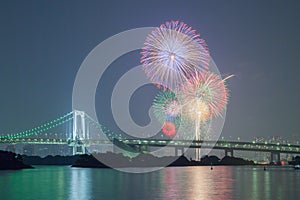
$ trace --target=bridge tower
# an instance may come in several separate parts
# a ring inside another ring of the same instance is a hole
[[[82,111],[74,110],[73,113],[73,126],[72,137],[72,141],[69,145],[73,147],[73,155],[84,154],[86,153],[85,145],[84,145],[83,141],[89,139],[89,128],[90,127],[86,126],[86,117],[84,112]]]

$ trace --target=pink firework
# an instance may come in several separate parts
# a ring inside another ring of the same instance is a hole
[[[160,27],[154,29],[147,37],[141,52],[142,55],[141,62],[146,73],[152,82],[164,88],[167,88],[174,91],[183,85],[186,81],[197,73],[199,73],[208,69],[210,57],[205,41],[201,39],[199,34],[194,30],[183,22],[171,21],[161,25]]]
[[[205,72],[203,73],[199,73],[195,76],[188,82],[184,86],[182,92],[182,97],[185,105],[192,104],[195,102],[201,102],[207,105],[209,109],[210,115],[211,117],[216,116],[221,116],[222,111],[224,110],[228,102],[228,90],[223,79],[216,74],[209,72]]]

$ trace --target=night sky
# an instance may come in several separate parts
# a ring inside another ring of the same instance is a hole
[[[102,41],[113,35],[126,30],[139,27],[157,26],[167,21],[174,20],[183,21],[194,28],[205,39],[211,54],[222,75],[233,74],[237,76],[227,81],[231,94],[225,125],[222,133],[224,137],[239,137],[247,139],[256,136],[263,136],[280,135],[287,138],[300,137],[299,116],[300,88],[299,84],[300,64],[299,58],[300,46],[300,28],[299,24],[300,16],[300,3],[295,1],[154,1],[97,1],[0,1],[0,90],[1,94],[0,133],[10,133],[30,128],[57,117],[72,110],[72,89],[76,74],[82,62],[89,52]],[[97,90],[96,100],[99,119],[107,126],[113,124],[108,104],[114,82],[131,67],[139,64],[140,52],[133,52],[128,55],[122,56],[112,64],[103,79],[104,87]],[[147,86],[139,90],[133,98],[131,108],[134,117],[140,125],[147,122],[146,109],[136,109],[146,104],[151,104],[151,99],[155,94],[154,86]],[[143,102],[139,93],[148,95],[149,101]]]

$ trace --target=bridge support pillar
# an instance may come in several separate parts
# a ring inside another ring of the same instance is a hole
[[[271,152],[271,158],[270,162],[274,162],[275,163],[276,161],[276,164],[279,164],[281,159],[280,158],[280,152]]]
[[[141,153],[146,151],[147,153],[149,151],[149,147],[146,145],[138,145],[135,147],[137,151]]]
[[[184,147],[175,147],[175,156],[180,156],[184,154]],[[179,154],[179,152],[180,152],[180,153]]]
[[[233,149],[225,149],[225,156],[229,156],[229,153],[232,158],[233,156]]]
[[[73,155],[77,155],[86,154],[86,150],[84,145],[74,145],[73,148]]]
[[[147,145],[145,146],[143,146],[142,149],[143,151],[148,152],[149,152],[149,146]]]

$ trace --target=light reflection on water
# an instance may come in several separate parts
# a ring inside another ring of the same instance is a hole
[[[216,167],[212,170],[208,167],[190,167],[166,168],[156,172],[141,174],[130,174],[108,169],[104,169],[72,168],[64,166],[39,166],[35,169],[29,169],[18,171],[0,171],[0,199],[41,199],[45,200],[50,199],[69,199],[71,200],[82,199],[172,199],[177,200],[182,199],[195,200],[210,199],[214,200],[229,199],[298,199],[300,194],[300,172],[290,168],[274,167],[263,171],[263,167]]]

